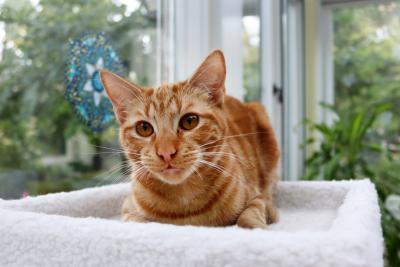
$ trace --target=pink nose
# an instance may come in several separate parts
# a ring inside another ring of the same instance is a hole
[[[164,148],[160,148],[157,150],[157,154],[161,159],[167,163],[171,163],[169,162],[173,159],[177,152],[176,153],[176,149],[171,146],[172,147]]]

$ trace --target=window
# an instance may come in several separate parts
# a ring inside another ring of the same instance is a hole
[[[249,0],[245,0],[243,4],[243,14],[242,21],[243,29],[242,33],[243,49],[243,65],[244,63],[243,74],[244,101],[261,101],[261,76],[260,31],[260,1]]]
[[[334,104],[338,111],[359,111],[368,106],[372,107],[384,103],[391,105],[390,111],[383,113],[372,126],[371,131],[375,134],[368,134],[369,141],[378,143],[387,147],[388,151],[394,152],[393,156],[398,156],[400,141],[399,137],[400,127],[399,117],[395,115],[400,113],[400,48],[399,44],[400,36],[400,19],[398,15],[400,11],[400,2],[388,2],[380,4],[369,3],[361,5],[342,5],[334,6],[330,8],[332,24],[331,34],[332,62],[333,66],[331,79]],[[376,153],[371,152],[371,156]]]
[[[306,69],[307,114],[318,124],[312,123],[313,129],[317,134],[307,136],[315,138],[310,142],[315,146],[307,158],[306,167],[306,178],[332,180],[368,178],[374,183],[378,193],[381,211],[383,233],[385,240],[385,265],[398,266],[400,262],[398,230],[400,226],[399,215],[399,203],[400,139],[400,73],[399,41],[400,37],[400,1],[334,0],[323,0],[317,4],[305,0],[306,43],[305,68]],[[330,104],[330,109],[320,105],[320,101]]]
[[[400,19],[400,5],[397,1],[392,3],[349,7],[338,7],[333,9],[333,23],[334,29],[333,36],[334,48],[333,52],[334,62],[334,94],[336,107],[341,110],[362,106],[381,101],[390,102],[399,114],[400,94]],[[400,143],[398,138],[400,121],[396,121],[396,117],[384,116],[379,123],[380,131],[389,145],[393,147]]]
[[[164,14],[162,22],[159,14],[163,9],[168,13],[167,0],[162,4],[155,1],[121,0],[97,1],[66,1],[32,0],[18,1],[6,0],[0,2],[0,183],[0,198],[19,198],[23,193],[38,194],[56,191],[76,189],[108,182],[100,179],[107,177],[121,178],[124,172],[122,154],[104,147],[119,148],[116,128],[110,129],[100,134],[93,134],[81,123],[64,97],[64,61],[67,53],[69,39],[77,38],[86,32],[105,32],[122,60],[130,79],[142,85],[154,85],[169,74],[166,68],[168,64],[162,60],[161,52],[167,53],[159,39],[168,38],[166,29],[163,36],[159,34],[160,30],[169,25],[163,25],[168,15]],[[163,64],[163,73],[159,64]]]
[[[122,153],[113,153],[119,149],[116,127],[99,134],[93,134],[81,123],[64,96],[65,89],[64,61],[68,51],[68,40],[77,38],[86,32],[105,32],[124,64],[127,77],[142,85],[154,85],[163,82],[182,80],[190,76],[197,66],[212,49],[220,48],[224,51],[228,67],[226,85],[229,94],[245,101],[259,101],[265,104],[282,145],[282,108],[279,93],[274,96],[274,84],[278,89],[283,87],[281,36],[281,13],[279,1],[242,0],[192,1],[180,0],[146,1],[132,0],[76,1],[72,2],[43,0],[23,0],[20,5],[11,0],[0,0],[0,154],[5,156],[0,156],[0,198],[18,198],[25,192],[32,195],[63,190],[70,190],[111,182],[121,179],[128,171],[123,165]]]

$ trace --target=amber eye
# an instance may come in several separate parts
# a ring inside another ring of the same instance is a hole
[[[153,128],[150,123],[143,121],[141,121],[137,123],[136,127],[136,131],[140,136],[144,137],[148,137],[153,134],[154,131]]]
[[[191,130],[197,126],[199,122],[199,116],[195,114],[185,114],[180,120],[179,124],[182,129],[187,130]]]

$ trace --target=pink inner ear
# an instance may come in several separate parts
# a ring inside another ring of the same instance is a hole
[[[209,55],[203,62],[193,75],[190,80],[190,84],[195,87],[204,88],[208,89],[210,94],[212,98],[217,104],[221,104],[223,101],[223,96],[225,92],[224,81],[225,83],[226,70],[224,57],[222,51],[216,50]]]
[[[129,105],[136,99],[141,97],[143,93],[143,89],[136,85],[124,79],[113,73],[109,72],[105,70],[101,70],[100,75],[102,83],[111,101],[113,106],[114,112],[118,120],[122,124],[126,119],[126,113]]]

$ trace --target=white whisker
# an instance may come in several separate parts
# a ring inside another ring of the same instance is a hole
[[[225,140],[231,138],[242,137],[250,135],[265,133],[269,133],[266,131],[262,131],[264,132],[256,132],[240,134],[228,136],[224,136],[224,137],[210,142],[202,145],[199,147],[201,148],[210,144],[220,141]]]
[[[209,161],[203,160],[199,160],[199,163],[202,163],[218,171],[222,174],[229,176],[239,181],[238,177],[229,172],[223,167],[215,163]]]

